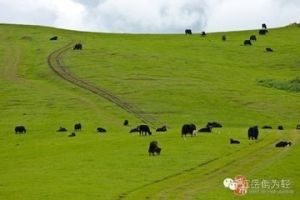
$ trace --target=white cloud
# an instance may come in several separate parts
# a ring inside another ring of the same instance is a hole
[[[235,30],[248,29],[259,28],[261,23],[267,23],[269,27],[276,27],[286,25],[293,22],[300,21],[300,1],[296,0],[243,0],[220,0],[219,3],[214,5],[210,14],[208,17],[207,25],[208,23],[207,29],[211,31],[228,30]]]
[[[196,31],[206,30],[211,31],[218,31],[248,29],[258,28],[262,22],[266,22],[271,27],[284,25],[296,21],[300,22],[300,0],[50,0],[0,0],[0,22],[7,23],[38,24],[72,29],[83,30],[113,32],[133,32],[138,33],[142,32],[153,33],[182,32],[186,28],[190,28]]]

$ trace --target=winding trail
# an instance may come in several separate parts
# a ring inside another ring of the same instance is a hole
[[[52,52],[48,57],[48,64],[53,71],[60,77],[65,80],[79,87],[89,91],[113,103],[122,109],[132,114],[139,119],[144,123],[148,124],[154,127],[158,125],[163,125],[157,118],[141,110],[135,106],[121,99],[107,90],[98,86],[93,85],[90,83],[77,77],[67,70],[63,64],[62,61],[64,53],[72,49],[74,42],[71,42],[65,46]]]

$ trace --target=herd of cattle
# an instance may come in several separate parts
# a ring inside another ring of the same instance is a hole
[[[257,40],[257,39],[256,35],[251,35],[249,39],[244,40],[243,44],[245,45],[243,46],[251,46],[255,40],[256,42]],[[265,35],[270,32],[268,30],[267,27],[267,26],[264,22],[264,24],[262,24],[262,28],[258,31],[259,35]],[[186,35],[192,35],[192,30],[190,29],[186,29],[185,32]],[[273,49],[269,47],[268,47],[264,49],[266,50],[264,51],[269,52],[273,52]],[[200,34],[201,36],[205,36],[207,35],[206,32],[202,31]],[[226,35],[222,35],[222,40],[225,41],[226,41]]]
[[[251,46],[255,40],[256,42],[257,40],[257,39],[256,35],[251,35],[249,39],[244,40],[244,46]],[[264,24],[262,24],[262,28],[258,31],[259,35],[265,35],[270,32],[269,31],[267,28],[267,26],[264,22]],[[73,50],[82,50],[83,46],[81,43],[76,43],[73,48]],[[186,29],[185,32],[186,35],[192,35],[192,30],[190,29]],[[266,52],[273,52],[273,49],[269,47],[265,48]],[[54,36],[49,39],[49,40],[54,41],[54,40],[58,40],[58,36]],[[199,34],[202,36],[206,36],[208,34],[204,31],[203,31]],[[225,41],[227,40],[226,35],[222,35],[222,40]]]
[[[196,125],[194,124],[184,124],[181,129],[181,136],[186,137],[187,135],[191,135],[191,137],[196,136],[198,132],[207,133],[211,133],[213,128],[221,128],[223,127],[220,123],[216,122],[208,122],[206,126],[197,130]],[[130,130],[129,133],[133,133],[138,132],[140,136],[152,135],[151,128],[147,125],[142,124]],[[158,141],[152,141],[150,144],[148,149],[149,155],[159,155],[162,149],[158,145]],[[249,128],[248,127],[247,135],[249,140],[258,140],[259,130],[258,126],[254,126]],[[67,137],[75,137],[77,132],[81,131],[82,127],[81,123],[76,123],[74,126],[74,130]],[[15,134],[25,134],[26,130],[25,126],[15,126]],[[291,146],[293,143],[285,141],[279,141],[274,147],[282,147]],[[156,129],[156,132],[167,132],[167,126],[163,126]],[[240,144],[240,141],[230,138],[229,143],[232,144]],[[99,133],[103,133],[108,132],[103,128],[99,127],[95,129]],[[56,132],[66,132],[68,131],[65,127],[60,127]],[[272,126],[266,125],[261,128],[264,129],[272,129]],[[129,124],[128,120],[125,120],[123,124],[124,126],[128,126]],[[276,128],[279,130],[284,130],[283,126],[281,125]],[[300,123],[296,127],[297,130],[300,130]]]
[[[184,124],[181,129],[181,136],[186,137],[187,135],[196,136],[197,132],[208,133],[212,132],[212,128],[221,128],[223,127],[220,123],[216,122],[209,122],[206,126],[197,130],[196,125],[192,124]],[[130,130],[130,133],[138,132],[140,136],[152,135],[149,125],[140,125]],[[148,149],[149,155],[159,155],[162,149],[158,145],[158,141],[152,141],[150,144]],[[253,126],[248,129],[247,135],[249,140],[258,140],[259,130],[257,126]],[[257,39],[256,35],[251,35],[249,39],[244,40],[244,46],[251,46]],[[75,137],[77,131],[81,131],[82,127],[80,123],[74,124],[74,131],[67,136],[71,137]],[[23,126],[15,126],[15,133],[18,134],[26,133],[26,128]],[[266,24],[262,24],[262,28],[258,31],[259,35],[265,35],[269,32]],[[282,147],[291,146],[291,142],[284,141],[280,141],[274,146],[278,147]],[[82,43],[76,43],[73,48],[73,50],[82,50]],[[166,132],[168,127],[163,126],[156,129],[156,132]],[[230,144],[240,144],[240,141],[230,138]],[[100,133],[108,132],[103,128],[99,127],[95,130]],[[61,127],[56,131],[61,132],[67,132],[67,128]],[[192,35],[192,29],[186,29],[185,32],[186,35]],[[267,47],[265,50],[268,52],[273,52],[273,48]],[[50,40],[58,40],[58,36],[50,37]],[[128,126],[129,122],[126,119],[123,124],[124,126]],[[262,127],[264,129],[271,129],[273,128],[267,125]],[[207,36],[206,32],[202,31],[200,35],[203,36]],[[222,40],[226,42],[226,35],[222,35]],[[283,126],[278,126],[278,130],[284,130]],[[300,130],[300,124],[295,128]]]

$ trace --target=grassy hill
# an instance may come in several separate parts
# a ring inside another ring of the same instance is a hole
[[[243,41],[258,31],[213,33],[204,38],[198,35],[187,36],[182,34],[162,35],[108,34],[78,32],[44,27],[1,24],[0,29],[0,128],[0,199],[231,199],[235,197],[233,192],[224,188],[223,179],[241,174],[252,180],[290,180],[292,193],[268,192],[250,192],[242,199],[297,199],[300,187],[298,154],[300,153],[299,132],[294,129],[300,118],[299,68],[300,60],[300,28],[296,26],[273,29],[265,36],[258,36],[258,40],[250,47],[242,46]],[[195,123],[199,129],[209,121],[218,121],[225,126],[221,129],[214,129],[212,134],[200,134],[196,137],[180,138],[180,130],[183,123]],[[166,124],[169,129],[167,133],[144,137],[128,133],[131,128],[146,122],[153,128]],[[254,125],[262,126],[267,124],[275,128],[271,130],[260,130],[259,141],[248,141],[246,134],[248,127]],[[72,131],[75,122],[83,123],[83,130],[73,138],[67,138],[68,133],[55,132],[62,125]],[[148,143],[153,140],[157,140],[162,148],[162,155],[157,157],[149,157],[147,153]],[[281,140],[289,140],[293,142],[292,148],[275,149],[274,144]],[[14,126],[25,125],[29,132],[25,135],[14,135]],[[83,51],[75,51],[71,49],[75,42],[82,42]],[[229,137],[241,140],[241,145],[229,145]],[[105,127],[109,132],[101,135],[96,133],[96,127]],[[129,128],[122,125],[124,118],[129,120]],[[274,48],[274,53],[264,52],[266,47]],[[275,130],[278,125],[284,125],[285,131]],[[228,37],[226,43],[220,39],[223,33]],[[54,35],[58,36],[58,41],[48,41]]]

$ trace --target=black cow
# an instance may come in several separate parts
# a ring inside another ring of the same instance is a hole
[[[220,123],[216,122],[208,122],[206,126],[206,127],[217,128],[222,128],[223,127]]]
[[[152,134],[148,125],[140,125],[139,128],[139,133],[142,137],[142,135],[148,135],[146,134],[151,135],[152,135]]]
[[[230,144],[240,144],[240,141],[236,140],[235,140],[231,138],[230,140]]]
[[[73,50],[82,50],[82,44],[80,43],[79,43],[75,44],[75,46],[73,48]]]
[[[226,35],[223,35],[222,37],[222,41],[226,41]]]
[[[290,146],[293,144],[291,142],[281,141],[279,142],[274,146],[277,147],[283,147]]]
[[[15,134],[21,134],[26,133],[26,128],[23,126],[16,126],[15,129]]]
[[[250,40],[255,41],[257,40],[256,35],[251,35],[250,38]]]
[[[245,40],[244,43],[245,46],[250,45],[251,47],[252,43],[251,40]]]
[[[77,131],[81,131],[82,127],[81,123],[78,123],[74,125],[74,130]]]
[[[193,124],[184,124],[182,127],[181,132],[181,136],[187,136],[185,135],[190,134],[192,136],[196,135],[195,134],[196,126]]]
[[[268,47],[264,50],[266,50],[266,52],[273,52],[273,49]]]
[[[262,29],[267,29],[267,26],[264,22],[262,25]]]
[[[97,132],[102,133],[108,132],[106,130],[106,129],[99,127],[97,128]]]
[[[261,128],[263,129],[272,129],[272,126],[268,125],[266,125]]]
[[[59,38],[56,36],[52,37],[51,36],[50,40],[57,40]]]
[[[167,131],[167,127],[165,126],[163,126],[158,128],[157,127],[156,132],[166,132]]]
[[[199,129],[198,133],[199,132],[202,132],[211,133],[212,129],[212,127],[206,127]]]
[[[76,136],[75,132],[73,132],[69,135],[67,136],[69,137],[75,137]]]
[[[284,130],[283,126],[281,125],[279,125],[278,128],[278,130]]]
[[[201,34],[201,36],[206,36],[207,35],[205,31],[202,31]]]
[[[296,127],[296,129],[300,130],[300,125],[299,123]]]
[[[124,126],[128,126],[129,125],[129,121],[128,120],[124,120],[123,124]]]
[[[158,147],[158,143],[157,141],[154,141],[150,142],[150,143],[148,151],[149,155],[154,155],[152,156],[156,155],[160,155],[161,149],[162,148]]]
[[[253,140],[255,139],[256,141],[258,139],[259,131],[257,126],[252,126],[254,127],[250,127],[248,130],[248,135],[249,141],[250,139]]]
[[[186,35],[192,35],[192,30],[190,29],[186,29],[185,32]]]
[[[67,132],[67,129],[63,127],[61,127],[56,131],[59,132]]]
[[[259,30],[259,34],[262,35],[266,35],[267,32],[268,34],[268,30],[264,29],[260,29],[262,30]]]

